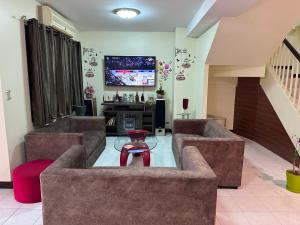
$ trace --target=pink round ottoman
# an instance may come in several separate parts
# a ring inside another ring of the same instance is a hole
[[[41,201],[40,180],[40,174],[54,161],[52,160],[35,160],[23,164],[15,168],[13,172],[13,184],[14,194],[16,201],[23,203],[36,203]]]

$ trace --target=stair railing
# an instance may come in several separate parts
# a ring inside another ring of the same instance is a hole
[[[273,56],[272,56],[268,65],[268,69],[272,71],[271,75],[272,74],[284,90],[288,96],[291,102],[299,113],[300,107],[300,86],[299,82],[300,70],[300,54],[286,38]]]

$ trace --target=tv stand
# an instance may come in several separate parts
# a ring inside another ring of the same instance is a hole
[[[136,102],[138,103],[122,102],[105,102],[100,105],[104,106],[103,112],[106,119],[106,132],[108,136],[116,136],[127,135],[127,131],[136,129],[137,130],[147,130],[150,135],[154,135],[155,131],[155,103],[150,104],[146,103]]]

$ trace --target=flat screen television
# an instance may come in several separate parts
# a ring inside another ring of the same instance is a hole
[[[154,87],[156,83],[156,58],[153,56],[104,56],[104,62],[105,84],[107,86],[135,86],[150,87]]]

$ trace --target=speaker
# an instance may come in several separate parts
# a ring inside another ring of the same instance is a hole
[[[96,98],[91,98],[93,99],[88,99],[84,100],[84,105],[86,105],[86,116],[97,116],[96,100]]]
[[[156,100],[155,117],[155,128],[165,128],[165,100],[163,99],[158,99]]]

